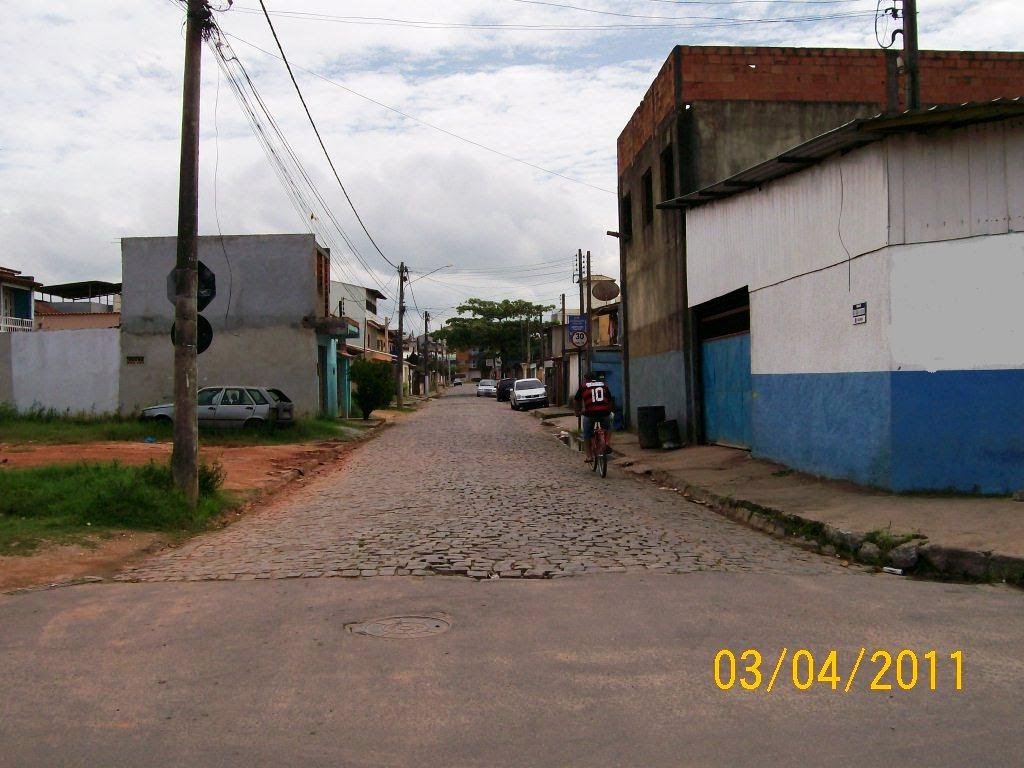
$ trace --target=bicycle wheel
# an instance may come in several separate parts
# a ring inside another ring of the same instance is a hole
[[[597,461],[596,454],[594,451],[596,441],[592,439],[590,444],[592,459],[590,463],[590,467],[592,471],[597,471]]]
[[[607,451],[603,449],[599,457],[595,457],[595,465],[599,462],[600,464],[599,469],[600,477],[605,478],[607,474]]]

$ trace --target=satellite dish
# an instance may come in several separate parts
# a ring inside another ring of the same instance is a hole
[[[604,280],[595,283],[592,289],[592,295],[599,300],[604,301],[609,301],[619,296],[620,290],[616,283],[612,280]]]

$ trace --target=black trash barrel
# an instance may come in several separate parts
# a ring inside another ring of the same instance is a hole
[[[637,425],[639,444],[642,449],[661,448],[661,442],[658,431],[658,425],[665,420],[665,406],[642,406],[637,409]]]
[[[677,420],[666,420],[659,424],[658,429],[660,446],[666,450],[671,450],[681,448],[680,434]]]

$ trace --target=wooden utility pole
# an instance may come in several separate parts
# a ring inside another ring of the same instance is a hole
[[[405,311],[404,292],[404,285],[406,281],[406,268],[403,261],[398,267],[399,277],[398,335],[396,363],[394,375],[396,394],[396,403],[399,408],[403,406],[404,352],[404,315]]]
[[[568,404],[567,384],[568,380],[566,368],[566,343],[567,345],[565,294],[561,293],[561,340],[560,351],[561,357],[559,369],[560,375],[560,381],[558,382],[559,394],[558,400],[560,404]]]
[[[591,252],[587,250],[586,259],[586,306],[587,328],[587,355],[586,364],[588,373],[592,370],[593,362],[592,358],[593,352],[592,302],[591,265]]]
[[[429,396],[429,378],[430,374],[429,367],[429,325],[430,315],[428,311],[424,311],[423,315],[424,319],[424,333],[423,356],[423,369],[424,373],[423,386],[423,393],[424,397]]]
[[[920,108],[919,62],[918,32],[916,0],[903,0],[903,8],[904,22],[903,27],[905,68],[906,76],[906,108],[911,110]]]
[[[582,249],[579,249],[577,256],[577,272],[579,284],[579,306],[578,311],[582,316],[584,309],[584,285]],[[577,361],[578,387],[582,385],[583,381],[583,349],[577,348]],[[581,417],[577,416],[577,429],[582,430]]]
[[[211,12],[205,0],[188,0],[187,9],[180,159],[175,304],[173,446],[171,464],[173,481],[193,508],[197,505],[199,493],[198,473],[197,374],[197,300],[199,133],[202,41],[211,23]]]

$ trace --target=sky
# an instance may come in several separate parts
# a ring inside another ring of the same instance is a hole
[[[387,261],[408,263],[413,280],[408,321],[416,331],[426,309],[437,327],[465,297],[523,298],[550,305],[576,290],[572,281],[576,249],[593,252],[593,271],[617,277],[618,245],[605,231],[617,229],[615,141],[674,44],[838,46],[875,47],[875,0],[550,0],[265,0],[282,44],[344,186],[381,253],[377,252],[358,224],[327,164],[277,51],[258,0],[213,0],[225,50],[242,66],[335,219],[292,204],[247,121],[212,48],[204,48],[200,148],[200,234],[318,232],[332,248],[334,278],[384,289],[383,314],[393,314],[397,279]],[[87,279],[120,280],[120,237],[173,235],[176,229],[184,12],[176,0],[0,0],[6,32],[0,44],[4,117],[0,124],[0,263],[50,283]],[[1024,1],[919,0],[920,46],[925,49],[1023,50]]]

